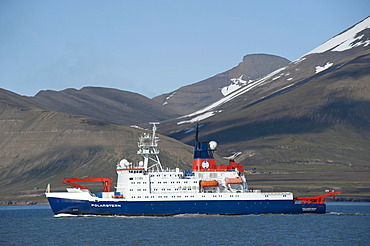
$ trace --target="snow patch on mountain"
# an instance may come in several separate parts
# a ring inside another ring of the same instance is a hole
[[[334,64],[329,62],[328,62],[323,66],[316,66],[316,72],[315,72],[316,74],[321,72],[329,68]]]
[[[177,123],[178,124],[191,123],[211,117],[220,111],[214,110],[218,107],[251,90],[256,87],[265,85],[279,79],[284,78],[288,81],[293,81],[294,75],[301,70],[302,67],[298,67],[300,63],[306,60],[306,56],[310,54],[323,53],[327,51],[335,51],[339,52],[360,46],[367,47],[370,43],[370,39],[367,34],[370,30],[370,16],[364,20],[329,40],[298,59],[286,67],[281,68],[260,79],[247,82],[240,77],[231,79],[232,83],[228,86],[222,87],[221,92],[224,96],[224,97],[202,109],[187,115],[177,118],[183,120]],[[315,68],[316,74],[326,70],[333,66],[335,62],[325,61],[326,63],[322,66],[318,64]],[[279,89],[275,93],[293,88],[295,82]],[[289,67],[293,74],[288,72],[284,73],[283,71],[288,68]]]
[[[168,100],[177,93],[175,92],[172,93],[172,94],[167,97],[166,98],[164,103],[162,104],[164,105],[168,104]]]
[[[178,125],[186,123],[194,123],[210,117],[214,115],[216,113],[222,112],[222,110],[218,110],[220,111],[212,111],[206,112],[203,114],[197,116],[191,119],[186,121],[182,121],[177,123]]]
[[[277,70],[258,80],[252,82],[232,92],[223,98],[204,108],[193,113],[180,117],[179,118],[179,119],[193,117],[192,119],[184,121],[179,122],[176,124],[190,123],[194,122],[208,118],[221,111],[211,111],[215,108],[226,103],[226,102],[230,101],[239,96],[247,92],[255,87],[260,86],[268,82],[271,82],[270,78],[272,78],[288,67],[284,67]]]
[[[316,53],[322,53],[328,51],[343,51],[359,46],[363,45],[365,47],[369,45],[370,41],[369,39],[363,40],[364,35],[359,35],[357,34],[366,29],[370,28],[370,16],[364,20],[346,31],[338,35],[319,46],[305,55]]]
[[[225,96],[226,96],[236,90],[244,86],[248,83],[252,82],[254,80],[249,80],[248,82],[242,79],[243,75],[242,75],[238,78],[233,78],[229,80],[231,80],[231,84],[222,88],[221,91],[221,93]]]
[[[298,58],[295,62],[294,60],[293,64],[296,65],[305,60],[307,58],[303,57]]]

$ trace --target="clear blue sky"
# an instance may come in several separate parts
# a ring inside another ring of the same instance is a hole
[[[62,90],[68,88],[80,88],[86,86],[102,86],[135,92],[151,97],[172,91],[182,86],[194,83],[236,66],[246,54],[263,53],[278,55],[293,61],[332,37],[370,15],[370,0],[309,0],[303,1],[221,0],[126,0],[0,0],[0,87],[22,95],[32,96],[42,89]]]

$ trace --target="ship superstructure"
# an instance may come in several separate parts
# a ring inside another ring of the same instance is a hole
[[[141,162],[134,164],[124,159],[117,164],[117,180],[116,191],[112,192],[109,187],[111,179],[98,178],[92,179],[67,179],[63,181],[71,184],[74,188],[67,188],[67,192],[47,192],[46,195],[54,213],[117,215],[167,215],[191,213],[198,214],[255,214],[278,213],[324,213],[326,208],[324,202],[296,204],[292,192],[263,192],[259,190],[253,190],[248,187],[243,166],[235,162],[234,157],[230,157],[228,165],[217,165],[213,155],[216,150],[217,145],[216,141],[200,142],[198,136],[198,126],[196,132],[194,156],[192,170],[182,171],[178,168],[172,169],[162,166],[159,157],[158,143],[159,139],[156,135],[157,123],[153,123],[152,133],[145,133],[139,138],[137,154],[142,156]],[[104,191],[94,194],[85,187],[74,182],[101,181],[104,185]]]

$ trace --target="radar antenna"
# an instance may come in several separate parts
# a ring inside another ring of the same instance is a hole
[[[156,129],[157,131],[156,125],[160,123],[158,122],[151,122],[149,123],[153,125],[152,130],[152,134],[148,133],[144,133],[139,139],[138,145],[139,149],[137,153],[141,155],[142,156],[144,160],[143,165],[145,170],[148,170],[156,167],[157,171],[163,171],[163,169],[158,156],[159,154],[158,146],[157,141],[158,143],[159,139],[156,135]]]

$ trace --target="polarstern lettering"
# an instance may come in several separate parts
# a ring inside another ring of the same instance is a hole
[[[302,211],[315,211],[318,209],[316,208],[302,208]]]
[[[119,204],[91,204],[92,207],[100,207],[98,208],[103,207],[121,207],[121,205]]]

